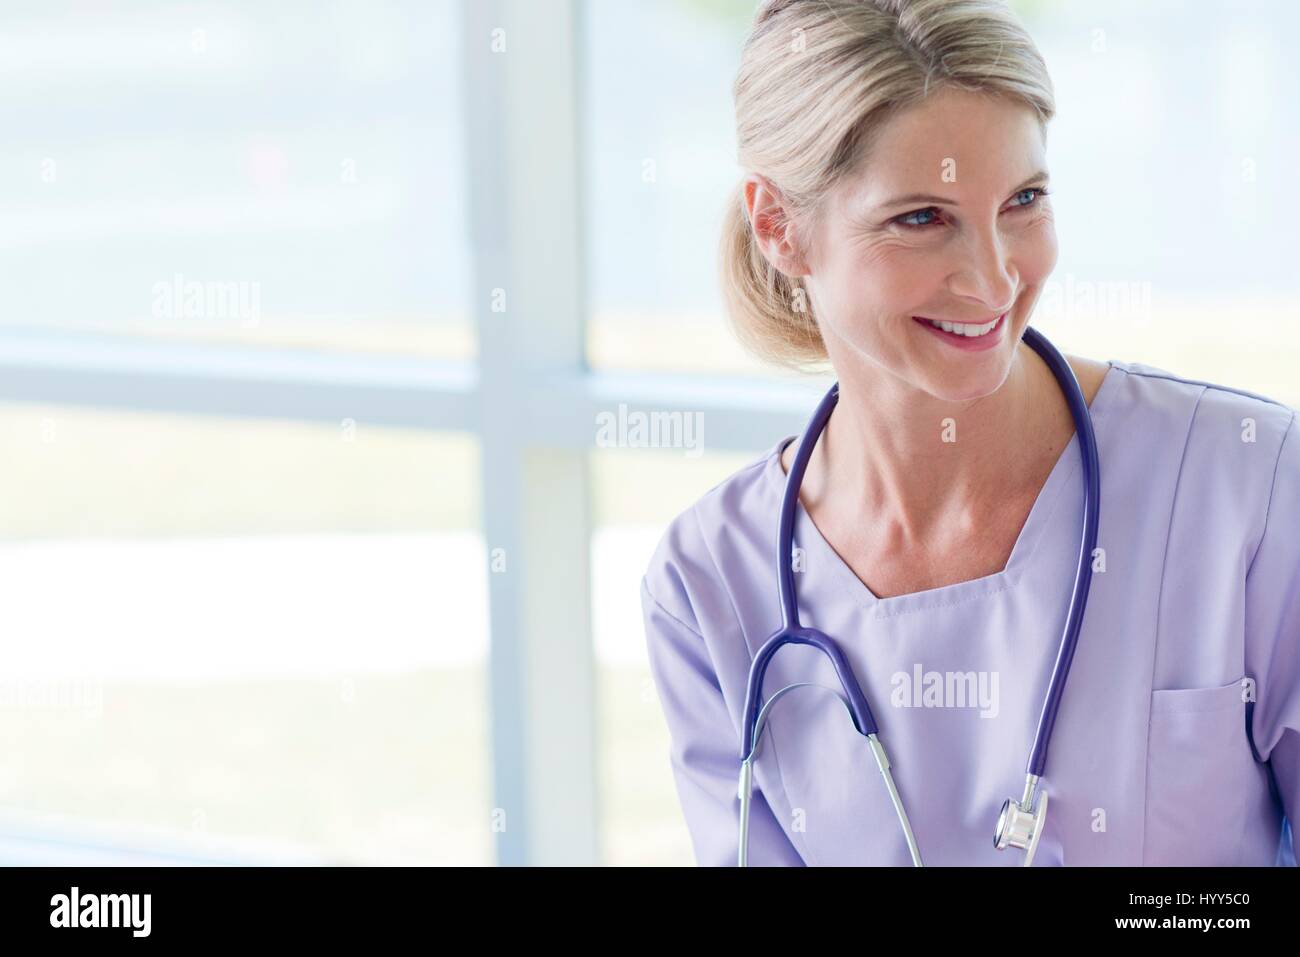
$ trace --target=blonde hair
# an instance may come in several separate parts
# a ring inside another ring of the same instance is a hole
[[[1023,26],[1002,0],[763,0],[745,44],[734,89],[739,165],[764,177],[781,196],[798,238],[815,222],[827,192],[861,166],[871,149],[876,131],[890,115],[917,104],[943,85],[1009,98],[1034,109],[1044,130],[1055,111],[1054,92],[1045,62]],[[741,184],[726,207],[720,253],[723,296],[734,329],[742,344],[758,357],[803,371],[824,362],[828,356],[809,299],[799,283],[772,267],[755,243]]]

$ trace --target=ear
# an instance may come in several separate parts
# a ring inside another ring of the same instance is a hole
[[[803,276],[810,272],[799,250],[794,225],[787,216],[788,204],[777,188],[761,174],[750,173],[744,180],[744,196],[755,243],[771,265],[786,276]]]

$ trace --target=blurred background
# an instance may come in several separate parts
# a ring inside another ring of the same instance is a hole
[[[0,272],[0,863],[690,864],[692,856],[668,764],[668,739],[645,659],[638,580],[665,525],[709,488],[798,429],[828,379],[773,371],[742,353],[722,314],[713,265],[722,209],[738,180],[730,89],[755,0],[335,0],[331,2],[10,2],[0,8]],[[1147,364],[1300,404],[1300,298],[1289,159],[1300,153],[1300,72],[1285,44],[1300,31],[1300,7],[1286,0],[1013,0],[1049,63],[1059,99],[1048,147],[1061,256],[1035,321],[1065,352]],[[593,418],[622,408],[703,412],[703,454],[600,441]]]

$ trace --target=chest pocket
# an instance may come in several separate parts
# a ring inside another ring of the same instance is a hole
[[[1147,782],[1143,865],[1233,866],[1239,863],[1246,813],[1254,813],[1255,794],[1262,772],[1255,761],[1247,730],[1247,706],[1242,679],[1218,687],[1152,690],[1147,762]]]

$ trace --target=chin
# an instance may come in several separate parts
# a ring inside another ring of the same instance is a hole
[[[953,402],[969,401],[985,397],[997,391],[1005,382],[1008,370],[1004,362],[979,362],[980,369],[968,363],[965,368],[955,370],[950,367],[945,370],[937,370],[928,377],[930,381],[925,384],[918,384],[927,392],[936,398]]]

